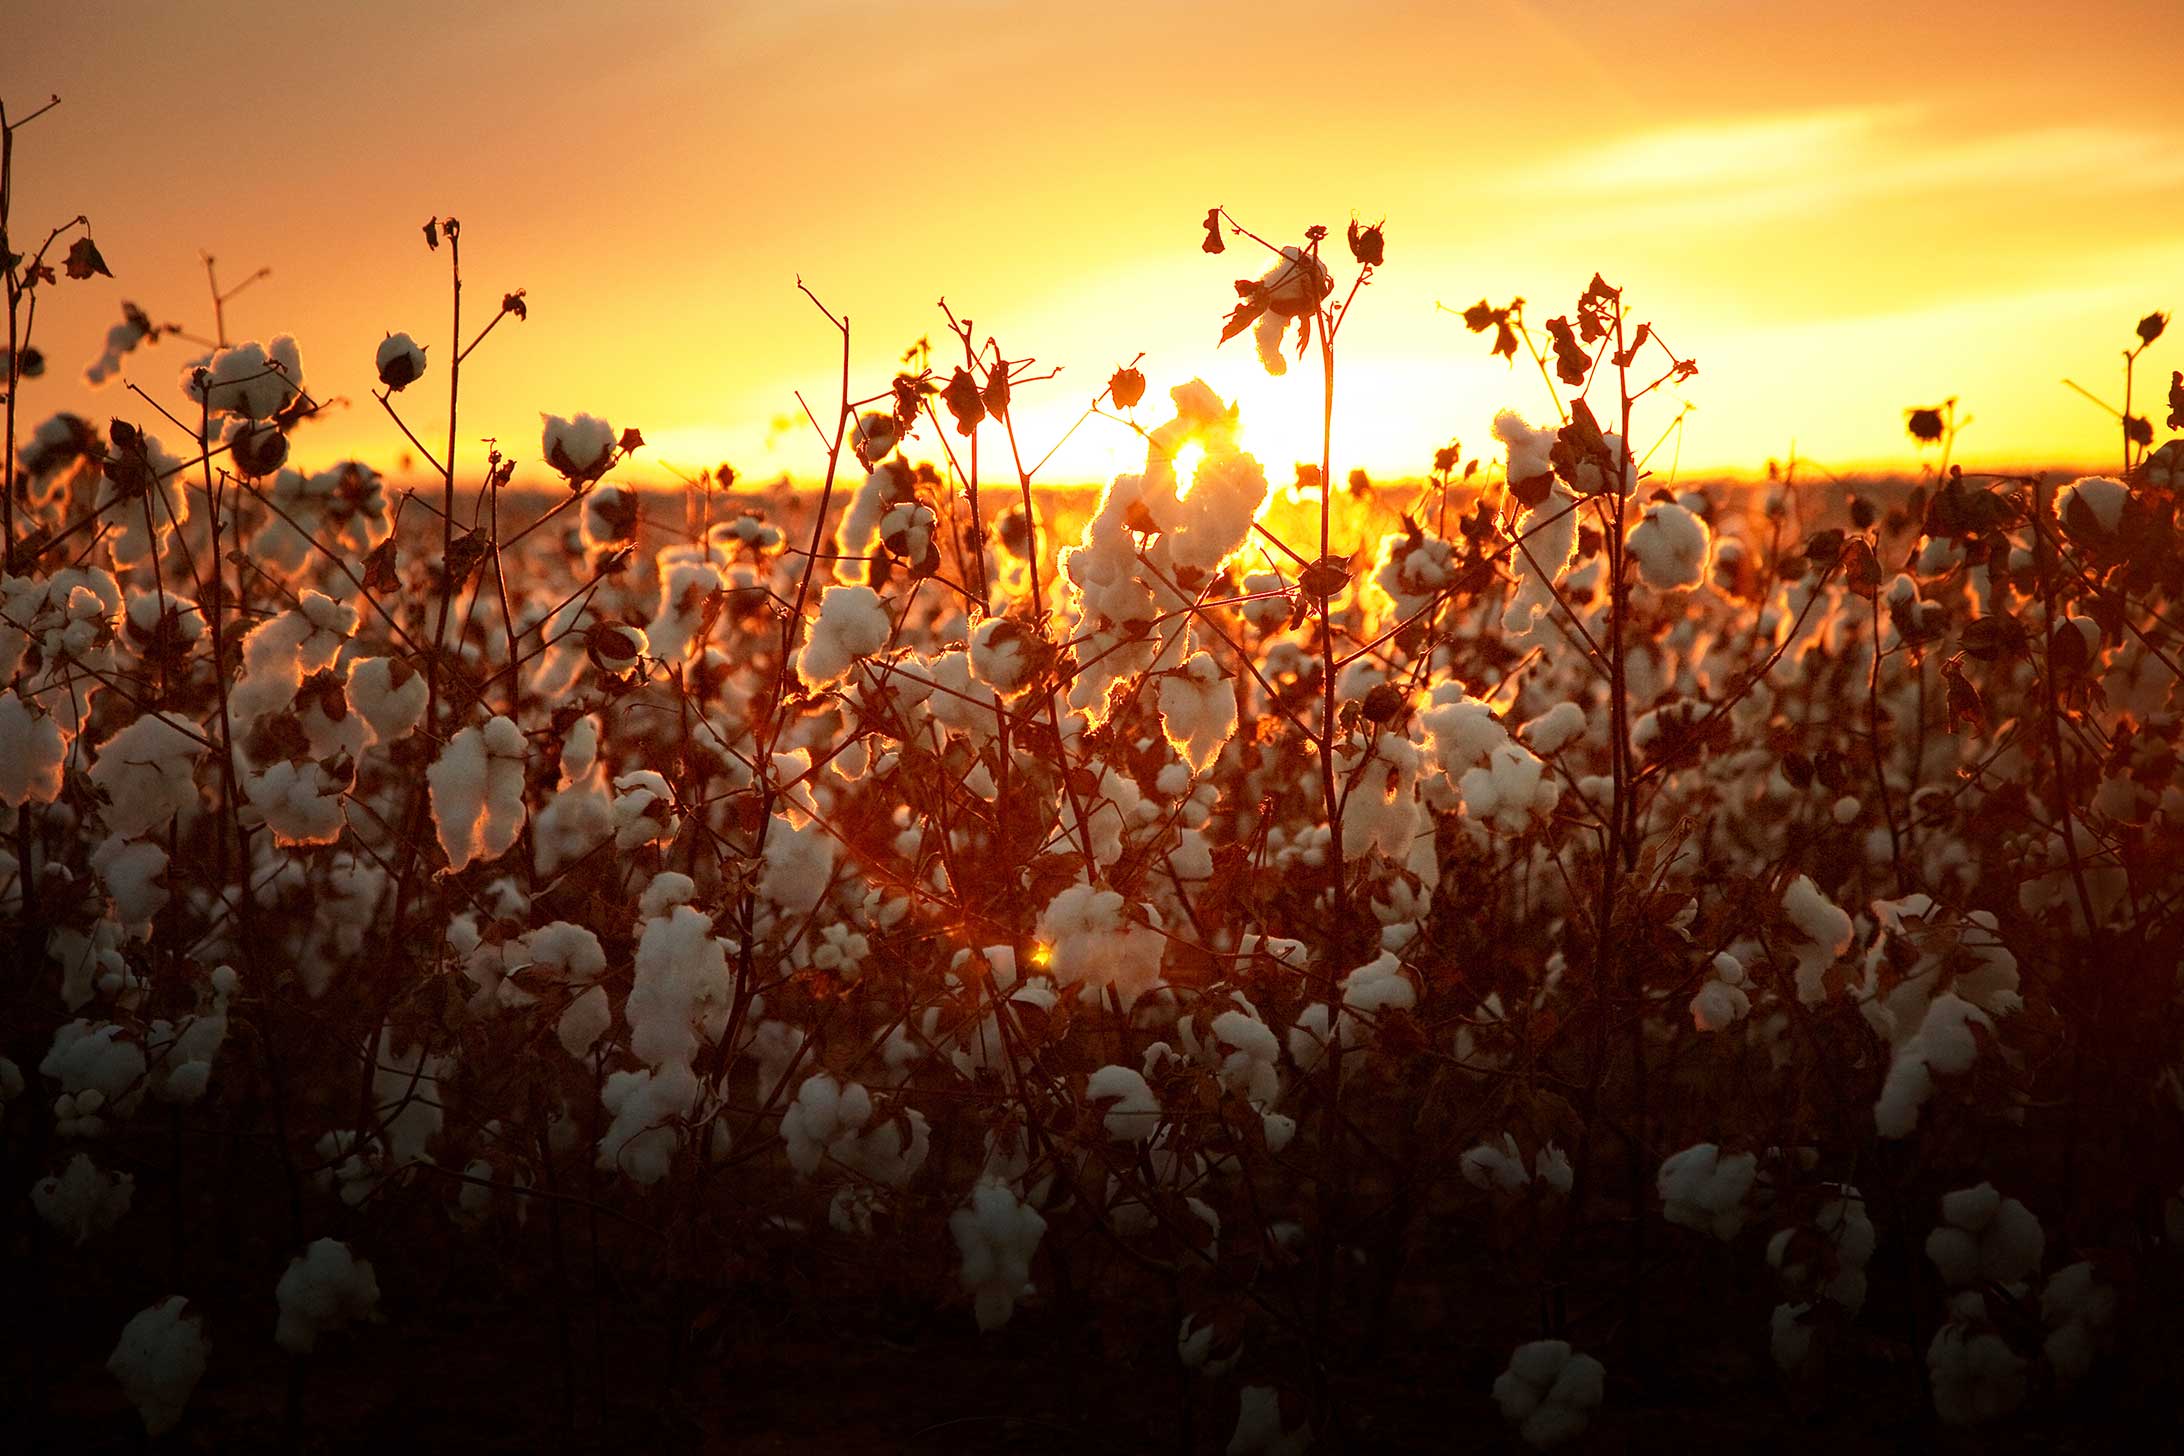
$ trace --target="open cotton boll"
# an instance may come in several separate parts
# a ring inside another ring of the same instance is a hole
[[[2101,1277],[2093,1262],[2081,1260],[2059,1270],[2046,1281],[2041,1294],[2041,1316],[2050,1328],[2042,1347],[2059,1384],[2068,1386],[2083,1378],[2089,1371],[2103,1335],[2113,1317],[2117,1301],[2116,1289]]]
[[[1584,709],[1576,702],[1564,701],[1555,705],[1545,713],[1522,724],[1518,732],[1532,752],[1542,757],[1551,757],[1579,738],[1586,731],[1587,721]]]
[[[883,602],[870,587],[837,585],[828,587],[821,600],[819,615],[797,657],[797,672],[809,686],[820,687],[840,681],[856,658],[873,655],[885,648],[893,629]]]
[[[1605,1367],[1594,1357],[1575,1353],[1567,1341],[1547,1340],[1521,1345],[1514,1351],[1507,1369],[1495,1380],[1492,1393],[1506,1421],[1535,1449],[1548,1449],[1583,1434],[1604,1396]]]
[[[1826,898],[1809,875],[1800,874],[1786,887],[1781,904],[1786,918],[1804,939],[1793,949],[1797,962],[1795,981],[1799,999],[1806,1004],[1818,1004],[1825,996],[1823,978],[1827,970],[1849,949],[1853,936],[1851,916]]]
[[[689,1065],[699,1046],[700,1021],[728,1004],[731,987],[726,961],[726,943],[714,935],[711,918],[689,905],[676,905],[664,914],[645,920],[635,956],[632,986],[625,1005],[632,1054],[656,1068]]]
[[[1514,1192],[1531,1182],[1531,1174],[1524,1162],[1513,1134],[1504,1133],[1499,1142],[1482,1142],[1464,1153],[1459,1160],[1459,1169],[1468,1183],[1480,1189]]]
[[[1973,1425],[1996,1419],[2015,1410],[2023,1401],[2026,1389],[2026,1361],[2014,1351],[1999,1333],[1957,1319],[1939,1328],[1926,1352],[1935,1411],[1949,1425]]]
[[[20,699],[14,690],[0,694],[0,805],[16,808],[26,803],[51,804],[60,792],[67,741],[55,719]]]
[[[1723,1030],[1744,1018],[1751,1009],[1745,969],[1736,957],[1725,952],[1715,957],[1707,980],[1689,1004],[1695,1027],[1699,1032],[1714,1032]]]
[[[418,380],[425,373],[427,362],[425,349],[417,344],[408,333],[389,333],[375,352],[374,369],[383,386],[393,392],[399,392]]]
[[[1810,1356],[1814,1341],[1814,1326],[1807,1321],[1813,1307],[1810,1303],[1781,1303],[1776,1306],[1770,1319],[1770,1353],[1778,1369],[1786,1373],[1800,1368]]]
[[[127,1214],[133,1197],[134,1177],[126,1173],[109,1173],[98,1168],[87,1153],[75,1153],[62,1173],[41,1179],[31,1190],[31,1200],[37,1213],[49,1225],[79,1247],[95,1235],[111,1230]]]
[[[303,1354],[313,1352],[321,1336],[375,1316],[380,1293],[372,1263],[356,1259],[348,1244],[326,1237],[309,1244],[304,1254],[293,1259],[277,1285],[276,1296],[280,1311],[275,1334],[276,1342],[290,1353]]]
[[[147,1435],[157,1437],[177,1427],[206,1368],[209,1348],[199,1318],[187,1312],[187,1298],[175,1294],[140,1311],[126,1323],[105,1367],[119,1381],[125,1397],[136,1410]]]
[[[147,1064],[142,1045],[125,1037],[122,1028],[110,1022],[93,1022],[79,1018],[58,1028],[38,1071],[61,1086],[60,1100],[68,1102],[67,1109],[55,1108],[64,1125],[56,1129],[63,1135],[98,1136],[109,1117],[129,1115],[141,1097]]]
[[[1134,1069],[1117,1065],[1107,1065],[1096,1070],[1086,1079],[1086,1102],[1094,1107],[1106,1102],[1103,1124],[1108,1136],[1115,1141],[1144,1142],[1158,1129],[1162,1116],[1161,1104],[1141,1073]]]
[[[619,1172],[642,1186],[657,1183],[667,1175],[681,1142],[681,1124],[695,1109],[700,1090],[696,1075],[686,1063],[675,1062],[656,1070],[648,1068],[610,1073],[601,1089],[601,1104],[612,1120],[598,1142],[596,1165],[602,1171]]]
[[[588,414],[580,414],[572,419],[542,413],[541,457],[553,468],[572,481],[587,481],[605,469],[615,450],[616,435],[611,425],[604,419]]]
[[[1057,984],[1065,988],[1085,983],[1105,991],[1112,987],[1127,1012],[1140,996],[1159,984],[1166,941],[1159,932],[1160,916],[1149,904],[1132,908],[1120,893],[1077,883],[1060,891],[1040,913],[1036,937],[1053,951],[1048,970]]]
[[[644,633],[651,654],[666,663],[680,663],[701,643],[700,633],[710,601],[728,585],[726,579],[713,563],[703,560],[666,561],[664,552],[660,572],[660,601]]]
[[[1179,668],[1161,677],[1157,702],[1167,739],[1195,772],[1204,772],[1236,729],[1237,711],[1234,689],[1210,653],[1200,651],[1187,658]]]
[[[98,756],[87,775],[107,798],[100,810],[110,831],[125,838],[137,838],[163,826],[179,812],[195,808],[200,801],[194,773],[197,760],[206,752],[206,744],[179,719],[160,713],[144,713],[98,748]]]
[[[981,683],[1003,694],[1014,693],[1028,681],[1033,655],[1033,640],[1028,630],[1020,623],[1008,617],[987,617],[970,630],[968,645],[972,675]]]
[[[1280,1391],[1269,1385],[1251,1385],[1240,1389],[1238,1417],[1224,1456],[1303,1456],[1314,1444],[1314,1430],[1301,1409],[1286,1415]]]
[[[370,657],[355,662],[346,681],[349,705],[371,729],[374,743],[391,743],[408,735],[422,719],[427,705],[429,681],[400,658]]]
[[[2129,488],[2121,481],[2108,477],[2090,477],[2079,479],[2061,488],[2055,495],[2055,511],[2065,531],[2074,538],[2099,540],[2116,536],[2122,526],[2124,510],[2130,495]]]
[[[520,729],[507,717],[496,716],[482,726],[473,725],[456,734],[426,771],[438,838],[448,857],[451,872],[462,870],[475,860],[495,860],[513,846],[524,824],[525,741]]]
[[[317,762],[282,760],[244,777],[245,798],[274,834],[277,843],[288,846],[330,844],[339,838],[345,824],[343,805],[344,786]]]
[[[253,341],[216,351],[207,363],[184,366],[181,380],[183,392],[192,401],[206,405],[212,412],[256,420],[270,419],[297,398],[302,377],[299,348],[293,336],[279,335],[268,345]]]
[[[1971,1029],[1976,1026],[1992,1029],[1991,1019],[1979,1008],[1953,994],[1943,994],[1931,1002],[1917,1032],[1896,1050],[1874,1111],[1877,1131],[1886,1139],[1907,1136],[1917,1125],[1922,1105],[1933,1093],[1935,1076],[1958,1076],[1968,1070],[1976,1059],[1978,1043]]]
[[[1651,588],[1663,591],[1696,587],[1703,578],[1710,548],[1710,532],[1705,522],[1680,505],[1659,502],[1648,506],[1643,517],[1626,536],[1626,548],[1638,563],[1641,579]]]
[[[1669,1222],[1727,1240],[1739,1233],[1745,1220],[1744,1203],[1757,1178],[1757,1158],[1751,1152],[1722,1157],[1716,1144],[1700,1143],[1668,1157],[1657,1172],[1657,1190],[1664,1203],[1664,1215]]]
[[[991,1179],[979,1182],[966,1204],[950,1215],[949,1228],[961,1256],[959,1276],[963,1287],[971,1294],[976,1321],[982,1333],[998,1329],[1010,1321],[1016,1302],[1030,1287],[1032,1261],[1047,1225],[1037,1210],[1020,1200],[1007,1184]]]
[[[1929,1234],[1925,1250],[1946,1284],[1957,1288],[1989,1283],[2010,1286],[2030,1278],[2039,1268],[2045,1249],[2045,1234],[2037,1217],[2019,1201],[2002,1196],[1990,1183],[1984,1183],[1945,1195],[1941,1204],[1943,1223]]]

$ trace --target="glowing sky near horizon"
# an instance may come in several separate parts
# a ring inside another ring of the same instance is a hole
[[[229,307],[234,338],[296,334],[312,390],[351,401],[298,440],[305,464],[356,454],[389,470],[406,446],[369,397],[372,352],[386,330],[408,330],[446,359],[446,263],[419,235],[429,214],[461,218],[471,319],[519,285],[533,307],[466,364],[461,437],[537,454],[537,413],[591,411],[645,431],[647,469],[733,461],[747,478],[812,477],[824,462],[794,392],[826,412],[837,392],[838,341],[794,285],[798,275],[853,324],[855,390],[878,393],[914,339],[945,340],[937,299],[1062,376],[1019,394],[1018,438],[1041,455],[1118,364],[1141,352],[1155,392],[1198,375],[1241,402],[1247,442],[1279,477],[1318,452],[1318,367],[1267,378],[1244,339],[1214,347],[1249,245],[1202,256],[1197,221],[1216,201],[1276,241],[1386,216],[1390,259],[1342,336],[1336,466],[1416,474],[1451,436],[1480,448],[1497,407],[1549,414],[1544,386],[1435,307],[1523,295],[1535,320],[1567,310],[1597,268],[1699,366],[1680,469],[1751,472],[1791,450],[1834,469],[1913,464],[1902,410],[1956,395],[1973,418],[1958,456],[1975,467],[2112,460],[2115,423],[2058,381],[2120,397],[2120,350],[2141,313],[2184,305],[2184,95],[2157,75],[2184,30],[2175,0],[2099,0],[2072,9],[2003,3],[1757,5],[1711,0],[1321,6],[1109,3],[1085,9],[949,0],[914,7],[835,0],[757,6],[696,3],[291,6],[17,2],[0,75],[11,113],[59,92],[65,101],[18,140],[17,235],[86,211],[116,280],[67,286],[38,319],[50,374],[23,391],[32,421],[57,408],[150,421],[139,400],[79,379],[124,298],[201,333],[212,329],[198,250],[232,278],[274,270]],[[1091,420],[1056,454],[1048,479],[1098,480],[1143,458],[1125,429]],[[187,345],[170,340],[132,357],[127,376],[173,405]],[[2145,360],[2136,406],[2151,413],[2184,349],[2183,327]],[[401,399],[420,436],[445,434],[441,372]],[[1647,444],[1677,408],[1668,398],[1635,436]]]

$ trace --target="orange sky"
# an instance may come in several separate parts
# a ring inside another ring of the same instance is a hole
[[[298,444],[306,464],[354,452],[388,469],[403,443],[365,394],[383,331],[408,329],[445,359],[446,273],[418,231],[432,212],[461,217],[472,309],[525,286],[533,317],[503,330],[466,366],[464,441],[492,433],[535,456],[538,411],[593,411],[644,430],[657,462],[809,476],[823,463],[791,392],[832,405],[837,342],[792,285],[797,274],[854,323],[859,390],[882,390],[904,345],[939,328],[938,297],[1065,375],[1019,397],[1019,436],[1042,452],[1116,365],[1142,350],[1156,390],[1199,374],[1243,403],[1247,441],[1278,472],[1317,453],[1317,367],[1267,379],[1244,340],[1213,347],[1244,252],[1202,257],[1196,221],[1215,201],[1284,242],[1312,223],[1388,217],[1389,264],[1345,332],[1336,463],[1415,474],[1449,435],[1482,446],[1495,407],[1548,410],[1536,373],[1513,373],[1436,306],[1524,294],[1538,318],[1567,309],[1598,268],[1699,365],[1682,468],[1753,471],[1790,448],[1835,468],[1910,461],[1901,409],[1954,393],[1976,419],[1959,448],[1968,465],[2110,459],[2115,426],[2058,379],[2120,395],[2119,349],[2140,313],[2184,305],[2184,95],[2163,72],[2184,32],[2177,0],[2018,5],[2001,0],[1779,6],[1739,0],[1525,0],[1407,5],[870,3],[573,5],[12,3],[0,87],[13,112],[59,90],[65,103],[18,139],[18,232],[86,211],[117,280],[73,285],[39,321],[51,372],[25,390],[26,411],[149,414],[115,385],[93,393],[78,378],[123,299],[209,333],[200,247],[230,276],[275,271],[229,307],[233,337],[297,334],[310,388],[357,402]],[[1142,455],[1126,432],[1094,420],[1055,459],[1053,479],[1101,479]],[[171,340],[132,358],[129,377],[171,399],[186,347]],[[2154,406],[2184,349],[2184,326],[2149,358],[2138,407]],[[425,439],[444,434],[444,395],[421,386],[402,401]]]

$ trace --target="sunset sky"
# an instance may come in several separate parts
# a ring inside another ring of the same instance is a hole
[[[749,477],[811,476],[824,464],[793,391],[826,411],[836,396],[837,340],[793,285],[798,275],[853,324],[858,392],[883,390],[905,345],[941,330],[940,296],[1016,355],[1067,367],[1019,399],[1019,436],[1041,454],[1116,366],[1139,352],[1156,391],[1199,375],[1242,403],[1247,442],[1278,473],[1317,453],[1318,368],[1267,378],[1245,340],[1214,346],[1249,250],[1202,256],[1197,221],[1216,202],[1278,242],[1357,215],[1388,218],[1389,260],[1343,337],[1336,464],[1416,474],[1451,435],[1481,447],[1496,407],[1548,413],[1544,387],[1435,308],[1523,294],[1535,319],[1566,311],[1597,268],[1699,366],[1681,469],[1752,472],[1791,449],[1834,469],[1913,462],[1902,409],[1955,394],[1975,419],[1959,447],[1967,464],[2106,463],[2118,451],[2114,421],[2058,381],[2120,397],[2120,348],[2141,313],[2184,305],[2184,96],[2169,73],[2184,14],[2174,0],[2052,5],[1553,0],[1402,5],[869,3],[703,4],[564,5],[109,3],[11,4],[0,87],[13,115],[61,93],[65,99],[17,141],[19,235],[86,211],[116,280],[73,285],[39,319],[50,374],[25,389],[25,409],[150,417],[117,383],[94,393],[79,378],[125,298],[203,334],[212,328],[198,250],[212,251],[228,279],[274,270],[229,307],[233,337],[298,336],[309,387],[351,404],[298,440],[307,464],[354,453],[391,470],[404,444],[368,396],[373,350],[387,329],[409,330],[446,361],[446,255],[427,252],[419,227],[434,212],[461,218],[471,320],[520,285],[533,306],[465,366],[464,442],[493,434],[535,457],[538,411],[593,411],[645,431],[650,468],[733,462]],[[1142,455],[1124,430],[1094,420],[1055,459],[1054,480],[1100,480]],[[188,346],[170,339],[130,360],[129,377],[171,402]],[[2184,357],[2184,328],[2149,356],[2136,405],[2149,410]],[[444,431],[444,373],[401,399],[428,441]]]

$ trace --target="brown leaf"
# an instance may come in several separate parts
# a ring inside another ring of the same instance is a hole
[[[1220,224],[1220,208],[1209,208],[1202,225],[1205,231],[1205,236],[1201,244],[1202,251],[1208,254],[1219,254],[1225,251],[1225,242],[1222,238]]]
[[[111,278],[112,274],[92,239],[88,236],[78,239],[70,246],[64,264],[68,277],[77,280],[87,279],[95,275]]]
[[[1116,370],[1109,380],[1108,393],[1116,407],[1126,409],[1133,408],[1143,397],[1146,387],[1146,379],[1142,372],[1133,367],[1124,367]]]

